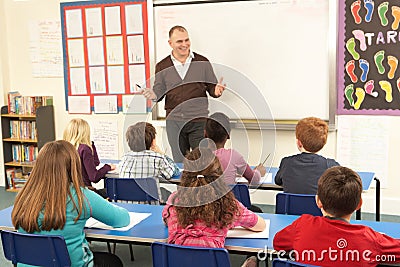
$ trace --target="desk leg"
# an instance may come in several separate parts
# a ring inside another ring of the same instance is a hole
[[[357,210],[356,211],[356,220],[361,220],[361,208]]]
[[[374,179],[376,182],[376,189],[375,187],[376,193],[376,221],[380,221],[380,180],[378,178],[374,177]]]

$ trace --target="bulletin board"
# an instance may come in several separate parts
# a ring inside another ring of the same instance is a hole
[[[373,115],[377,114],[388,115],[400,115],[400,71],[398,67],[400,56],[400,33],[399,29],[400,15],[400,5],[398,1],[372,0],[340,0],[339,5],[338,68],[337,86],[338,90],[338,114],[362,114]]]
[[[147,111],[150,103],[139,93],[141,89],[147,86],[146,82],[149,78],[150,72],[147,4],[146,0],[106,0],[102,1],[88,1],[60,3],[62,30],[62,36],[64,63],[64,78],[66,105],[66,109],[71,113],[117,113],[124,110],[133,102],[137,104],[140,110]],[[135,101],[131,101],[133,95],[137,96]]]

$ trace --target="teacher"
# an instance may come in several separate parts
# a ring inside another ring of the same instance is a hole
[[[170,29],[168,42],[172,49],[171,54],[156,64],[155,73],[155,81],[152,89],[148,88],[144,89],[143,94],[146,98],[155,101],[160,101],[165,97],[166,123],[166,129],[169,143],[171,147],[173,157],[175,162],[182,162],[184,157],[188,151],[197,147],[204,136],[204,129],[205,121],[208,116],[208,102],[207,93],[214,98],[220,97],[225,89],[226,84],[222,84],[222,77],[218,83],[210,62],[207,58],[190,50],[190,40],[187,30],[181,26],[175,26]]]

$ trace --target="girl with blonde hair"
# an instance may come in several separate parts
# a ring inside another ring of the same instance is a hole
[[[84,227],[87,220],[92,217],[114,227],[123,227],[129,224],[130,220],[128,211],[122,208],[113,205],[102,198],[97,194],[85,188],[82,181],[80,160],[76,149],[68,142],[62,140],[46,143],[40,151],[34,167],[25,185],[17,196],[12,213],[12,223],[19,232],[47,235],[62,235],[66,242],[72,266],[122,266],[120,259],[113,254],[92,252],[85,238]]]
[[[96,190],[92,185],[92,183],[96,183],[105,177],[106,173],[110,171],[115,169],[115,165],[111,164],[105,164],[100,169],[95,168],[100,164],[100,161],[94,143],[90,141],[90,127],[88,123],[84,119],[76,118],[72,119],[64,130],[63,139],[71,143],[77,150],[81,160],[82,172],[83,181],[85,186],[101,195],[102,197],[107,198],[106,193],[104,189]]]

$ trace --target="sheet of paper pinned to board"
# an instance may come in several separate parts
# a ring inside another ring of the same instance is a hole
[[[123,113],[128,114],[145,114],[147,111],[147,100],[143,95],[139,94],[135,94],[133,95],[124,95],[122,96],[123,108]]]
[[[97,152],[100,160],[103,159],[119,159],[118,152],[119,143],[118,134],[118,122],[115,120],[90,120],[89,122],[91,130],[91,140],[93,140],[96,146]]]
[[[122,231],[126,231],[130,229],[151,215],[151,213],[145,213],[129,212],[130,218],[130,222],[128,226],[116,228],[113,227],[105,224],[91,217],[88,219],[85,225],[86,228],[95,228],[113,230]]]
[[[269,238],[270,219],[265,219],[266,227],[264,231],[260,232],[256,232],[246,229],[242,227],[236,227],[228,231],[227,237],[230,238]]]
[[[91,113],[90,106],[90,96],[68,96],[68,110],[69,114],[89,114]]]
[[[94,112],[97,113],[103,114],[118,113],[117,104],[117,95],[106,95],[102,96],[94,96]]]
[[[338,116],[337,147],[337,155],[336,160],[340,165],[350,167],[356,171],[375,172],[376,177],[380,179],[382,188],[387,186],[389,154],[389,141],[391,121],[391,117],[387,116],[373,116],[351,115]],[[375,182],[370,185],[374,186]]]

